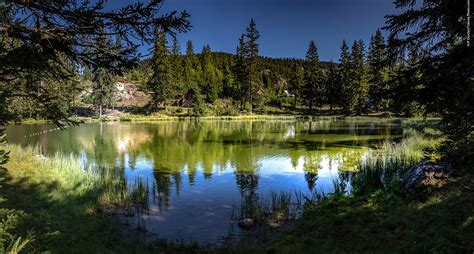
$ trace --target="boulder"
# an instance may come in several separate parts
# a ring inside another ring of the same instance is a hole
[[[425,161],[420,164],[413,167],[404,174],[402,183],[403,189],[406,193],[413,194],[420,187],[437,186],[452,175],[453,171],[451,164],[445,162],[441,162]]]

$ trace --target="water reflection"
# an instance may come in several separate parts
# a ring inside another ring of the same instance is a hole
[[[150,186],[149,211],[133,221],[140,221],[150,231],[171,239],[194,240],[205,242],[213,242],[228,232],[228,221],[232,208],[244,201],[252,201],[273,191],[298,191],[308,194],[315,192],[332,192],[334,177],[338,177],[341,190],[349,190],[349,173],[370,148],[387,140],[400,137],[402,130],[397,122],[378,119],[354,119],[346,120],[324,119],[315,121],[274,122],[262,121],[228,122],[221,121],[211,122],[188,121],[147,124],[119,123],[103,123],[85,124],[62,131],[54,130],[54,125],[26,125],[10,126],[7,131],[10,142],[25,145],[40,145],[45,153],[63,152],[75,154],[88,164],[116,170],[115,174],[131,184],[139,177]]]

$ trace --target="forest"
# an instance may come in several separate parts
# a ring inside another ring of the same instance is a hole
[[[199,116],[214,114],[212,106],[224,101],[225,110],[218,110],[216,114],[236,114],[253,111],[264,113],[267,106],[285,109],[301,109],[307,114],[316,114],[315,108],[329,107],[330,113],[349,115],[366,115],[370,113],[391,113],[401,116],[422,115],[424,105],[410,95],[415,88],[409,84],[417,83],[417,76],[408,72],[422,59],[422,53],[411,47],[395,51],[383,36],[380,29],[370,38],[370,43],[367,48],[362,40],[353,41],[350,48],[346,41],[341,42],[340,57],[338,62],[323,62],[319,60],[317,45],[313,40],[309,42],[305,59],[289,58],[282,59],[259,56],[259,33],[253,18],[244,34],[240,37],[235,54],[212,51],[209,45],[205,45],[200,52],[196,53],[192,41],[187,41],[185,54],[180,53],[180,42],[172,35],[170,44],[167,40],[169,36],[155,27],[154,43],[151,52],[153,57],[140,60],[137,66],[125,71],[122,76],[116,75],[85,65],[74,71],[75,78],[70,85],[61,84],[59,97],[62,110],[68,115],[73,115],[77,110],[78,105],[93,105],[94,114],[102,115],[102,108],[113,108],[115,101],[116,83],[118,79],[134,83],[142,91],[150,96],[150,101],[142,110],[149,113],[156,112],[158,108],[174,104],[190,90],[193,94],[187,106],[193,108],[192,115]],[[46,117],[30,98],[17,98],[8,104],[12,118],[18,119],[36,117]],[[96,37],[96,44],[106,48],[114,45],[121,48],[121,36],[104,36]],[[80,92],[89,88],[92,92],[87,96],[80,97]]]
[[[474,57],[470,0],[394,0],[395,14],[385,13],[385,22],[368,38],[340,42],[338,54],[330,61],[321,61],[318,38],[333,34],[315,34],[300,51],[305,58],[264,56],[258,15],[246,21],[248,25],[235,31],[235,52],[213,51],[210,43],[196,49],[193,40],[179,41],[177,36],[193,30],[192,16],[201,14],[164,10],[165,0],[131,1],[114,10],[106,0],[90,1],[82,0],[46,1],[0,0],[0,253],[89,253],[94,251],[104,253],[347,253],[355,252],[470,253],[474,250]]]

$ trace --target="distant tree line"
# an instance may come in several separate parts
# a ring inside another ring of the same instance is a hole
[[[350,49],[346,41],[342,42],[339,62],[320,62],[318,49],[314,40],[309,43],[305,59],[287,58],[272,58],[259,56],[259,34],[254,20],[252,18],[245,33],[240,36],[235,54],[212,52],[209,45],[205,45],[200,53],[196,54],[192,41],[187,41],[185,54],[181,54],[179,44],[175,36],[170,46],[167,40],[167,35],[157,28],[151,58],[141,62],[140,66],[129,71],[126,76],[129,80],[142,84],[142,88],[151,95],[150,109],[154,110],[171,103],[191,89],[195,92],[195,106],[201,106],[205,103],[213,104],[220,99],[230,99],[236,109],[252,111],[253,107],[261,110],[267,105],[281,107],[306,108],[310,114],[315,108],[327,105],[331,111],[337,108],[342,113],[348,115],[359,115],[374,112],[391,112],[409,117],[420,110],[404,91],[404,87],[409,86],[410,77],[401,78],[402,74],[422,57],[410,49],[393,54],[381,31],[377,30],[370,40],[370,44],[367,48],[362,40],[354,41]]]

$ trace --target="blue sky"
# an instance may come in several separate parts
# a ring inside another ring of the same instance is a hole
[[[337,61],[339,57],[340,45],[344,38],[350,45],[353,40],[363,39],[368,44],[371,35],[375,33],[376,29],[384,26],[385,22],[384,15],[396,13],[392,0],[166,0],[162,11],[179,10],[185,10],[191,14],[190,20],[193,27],[188,33],[177,35],[183,51],[187,40],[192,40],[196,51],[200,52],[204,44],[209,44],[212,50],[234,53],[240,35],[244,32],[251,17],[255,18],[261,36],[260,43],[260,54],[264,56],[279,57],[304,57],[309,41],[314,40],[318,48],[321,60],[327,61],[332,60]]]

